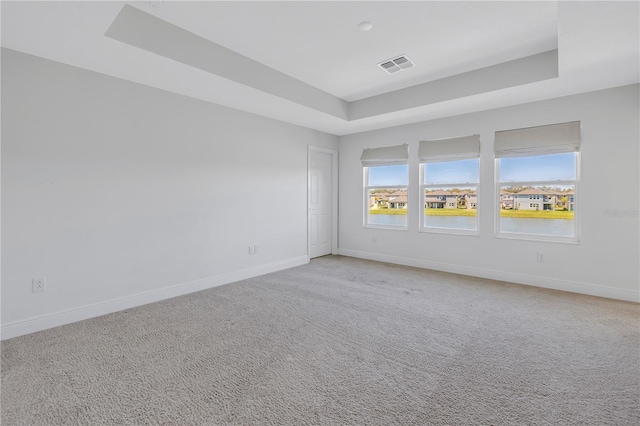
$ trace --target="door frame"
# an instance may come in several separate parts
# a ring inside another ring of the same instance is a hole
[[[311,222],[310,217],[311,209],[309,201],[311,190],[310,167],[310,158],[312,152],[319,152],[331,155],[331,238],[331,254],[338,254],[338,151],[331,149],[310,145],[308,145],[307,166],[307,257],[310,258],[310,224]]]

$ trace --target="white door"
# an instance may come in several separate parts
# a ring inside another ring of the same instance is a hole
[[[310,258],[331,254],[332,249],[332,155],[329,153],[311,150],[309,152],[309,171],[308,206],[309,210],[308,221],[309,254]]]

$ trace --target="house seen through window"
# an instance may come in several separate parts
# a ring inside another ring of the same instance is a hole
[[[469,231],[477,231],[478,170],[479,160],[475,159],[427,163],[423,164],[423,176],[422,193],[424,193],[424,210],[423,227],[429,229],[471,230]]]
[[[361,158],[364,175],[364,227],[380,227],[392,229],[408,229],[407,212],[409,207],[408,202],[408,144],[393,146],[365,149]]]
[[[421,141],[419,147],[420,171],[421,175],[420,192],[424,198],[421,214],[421,230],[431,232],[443,232],[473,234],[477,234],[478,228],[478,196],[480,141],[479,134],[459,137],[426,141]]]
[[[579,179],[578,173],[579,168],[580,127],[578,122],[565,123],[496,133],[496,154],[498,205],[498,235],[503,236],[578,242],[579,232],[578,211],[576,201]]]
[[[374,166],[368,167],[366,171],[367,186],[365,191],[368,196],[367,217],[366,225],[392,226],[407,227],[407,218],[408,200],[407,196],[408,180],[408,165]]]
[[[575,234],[575,197],[577,153],[556,154],[499,159],[500,194],[499,199],[499,232],[506,233],[556,236],[573,238]]]

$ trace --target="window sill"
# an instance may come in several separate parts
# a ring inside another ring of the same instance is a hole
[[[388,230],[403,231],[407,231],[410,229],[407,227],[399,226],[395,226],[375,225],[368,224],[363,226],[363,228],[368,229],[379,229]]]
[[[499,239],[516,240],[530,241],[541,242],[558,243],[578,245],[580,244],[579,238],[559,237],[544,235],[521,234],[509,233],[497,233],[494,237]]]
[[[470,236],[479,237],[479,231],[475,230],[468,230],[448,228],[421,228],[419,232],[424,233],[442,234],[453,235],[466,236]]]

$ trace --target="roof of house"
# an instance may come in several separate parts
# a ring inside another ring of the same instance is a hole
[[[517,195],[555,195],[554,193],[536,188],[529,188],[514,194]]]
[[[448,195],[452,195],[452,193],[448,191],[442,190],[436,190],[428,192],[424,195],[429,196],[437,196]]]
[[[402,195],[389,199],[389,200],[390,203],[405,202],[406,204],[407,200],[407,196],[406,195]]]

